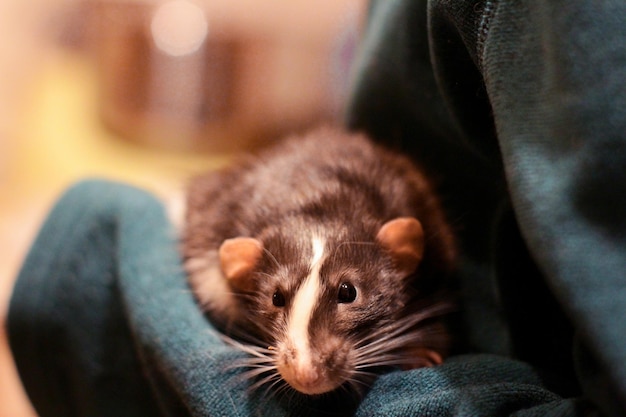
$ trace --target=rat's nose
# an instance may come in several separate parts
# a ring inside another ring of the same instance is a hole
[[[294,384],[303,389],[298,389],[305,393],[315,393],[309,391],[315,391],[319,384],[320,380],[320,375],[314,368],[305,366],[304,367],[300,367],[294,371]]]
[[[335,386],[328,381],[324,374],[323,370],[319,369],[315,364],[296,356],[291,357],[282,363],[278,364],[278,370],[285,381],[295,389],[305,394],[311,395],[324,393],[332,390]]]

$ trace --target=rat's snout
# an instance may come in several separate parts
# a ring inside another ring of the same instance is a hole
[[[346,375],[351,373],[346,370],[349,366],[345,350],[334,343],[327,343],[320,346],[310,345],[302,343],[289,344],[279,348],[279,353],[277,359],[277,369],[284,380],[295,389],[305,394],[313,395],[325,393],[334,390],[345,382]]]
[[[314,366],[307,366],[309,365],[299,366],[297,365],[289,371],[291,371],[290,380],[291,378],[291,385],[303,393],[312,394],[320,393],[321,386],[320,382],[321,380],[320,373],[316,370]]]
[[[302,352],[293,349],[289,349],[285,354],[279,354],[277,365],[278,370],[283,379],[295,389],[305,394],[313,395],[330,391],[340,385],[328,377],[328,372],[319,361],[315,360]]]

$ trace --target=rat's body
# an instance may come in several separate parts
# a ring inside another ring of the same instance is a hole
[[[432,305],[453,266],[455,251],[452,235],[428,181],[407,159],[384,150],[360,135],[351,135],[329,129],[323,129],[302,137],[294,138],[224,171],[196,178],[189,186],[183,238],[183,249],[192,288],[211,318],[228,334],[238,337],[248,335],[258,346],[243,348],[258,357],[249,364],[268,373],[265,383],[280,378],[307,395],[328,392],[347,382],[358,385],[369,368],[393,364],[410,368],[439,363],[445,350],[446,339],[438,319],[444,310]]]

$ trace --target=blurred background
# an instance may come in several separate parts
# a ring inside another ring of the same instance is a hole
[[[330,2],[309,2],[297,0],[0,0],[0,318],[3,323],[13,282],[25,254],[48,210],[62,191],[80,178],[97,176],[134,184],[165,196],[179,189],[186,178],[197,172],[222,166],[236,153],[266,145],[279,137],[321,123],[334,123],[341,119],[350,78],[350,69],[364,16],[365,0],[334,0]],[[21,388],[2,330],[0,334],[0,417],[35,416]]]

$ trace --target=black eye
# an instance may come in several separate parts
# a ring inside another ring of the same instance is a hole
[[[343,283],[339,285],[338,298],[338,303],[349,303],[353,302],[356,298],[357,292],[356,288],[350,283]]]
[[[272,302],[274,306],[279,307],[284,307],[285,305],[285,298],[281,291],[280,290],[276,290],[272,297]]]

